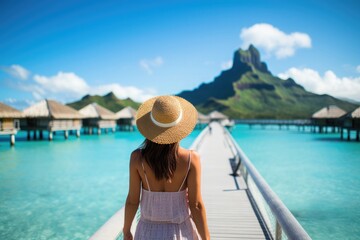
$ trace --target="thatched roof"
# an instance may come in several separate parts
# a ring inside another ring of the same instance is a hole
[[[118,119],[134,119],[136,116],[136,112],[137,114],[136,110],[129,106],[127,107],[126,107],[116,113],[117,120]]]
[[[0,118],[22,118],[23,116],[23,114],[19,111],[14,108],[11,107],[0,102]]]
[[[338,118],[346,114],[346,112],[340,108],[334,105],[330,105],[330,106],[323,108],[316,112],[312,115],[312,118],[319,119],[331,119]]]
[[[358,107],[358,108],[354,110],[354,111],[350,113],[350,117],[353,118],[360,118],[360,107]]]
[[[111,111],[101,106],[96,103],[92,103],[88,105],[79,110],[80,113],[86,117],[84,118],[98,118],[106,120],[115,120],[116,118],[116,114]]]
[[[223,119],[227,119],[229,118],[225,115],[217,111],[215,111],[211,112],[208,116],[211,118],[209,119],[220,119],[218,120]]]
[[[51,100],[45,99],[25,109],[23,112],[24,116],[30,118],[42,118],[63,119],[80,119],[84,117],[76,110],[68,106],[62,104],[53,100]]]
[[[208,115],[201,114],[203,113],[198,112],[198,121],[203,122],[207,122],[211,119],[210,118]]]

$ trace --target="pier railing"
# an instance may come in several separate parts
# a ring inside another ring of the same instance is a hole
[[[236,120],[236,123],[244,124],[257,125],[293,125],[298,126],[307,125],[311,125],[312,123],[311,119],[292,119],[288,120],[284,119],[238,119],[240,120]]]
[[[234,175],[239,170],[243,177],[246,183],[252,199],[255,203],[257,209],[270,233],[275,240],[285,239],[298,240],[306,240],[311,239],[310,237],[300,224],[280,199],[273,191],[238,145],[226,128],[224,128],[224,132],[228,140],[229,145],[235,154]]]

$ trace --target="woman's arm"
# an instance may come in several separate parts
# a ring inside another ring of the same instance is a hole
[[[130,175],[129,180],[129,190],[125,206],[125,217],[123,229],[124,237],[124,239],[132,239],[132,236],[130,230],[133,220],[138,208],[140,199],[141,179],[138,172],[137,167],[139,163],[140,159],[140,152],[137,150],[131,154],[129,171]]]
[[[194,222],[201,237],[204,240],[210,239],[210,236],[207,223],[205,207],[202,199],[201,192],[201,170],[200,157],[196,152],[192,152],[192,160],[190,169],[189,174],[187,180],[189,205]]]

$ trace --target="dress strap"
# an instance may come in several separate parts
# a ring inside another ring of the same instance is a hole
[[[145,177],[145,181],[146,180],[149,191],[151,192],[151,190],[148,180],[147,176],[143,163],[143,161],[141,161],[142,166]]]
[[[178,191],[179,193],[182,188],[186,180],[190,169],[191,161],[191,151],[190,149],[189,154],[188,167],[187,172],[179,189]]]

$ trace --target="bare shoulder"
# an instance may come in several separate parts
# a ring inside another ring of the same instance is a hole
[[[198,152],[194,150],[191,150],[192,159],[195,159],[200,160],[200,156]]]
[[[130,165],[136,166],[141,163],[141,154],[140,149],[138,149],[134,150],[131,154],[130,161]]]
[[[194,150],[192,150],[191,153],[191,165],[195,167],[201,166],[200,165],[200,157],[199,153]]]

